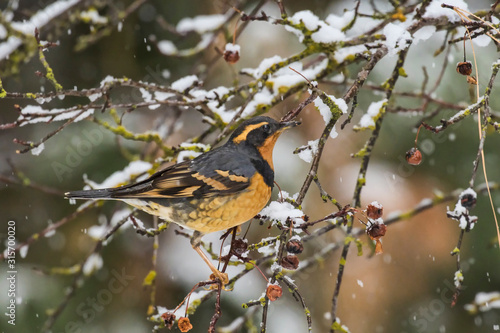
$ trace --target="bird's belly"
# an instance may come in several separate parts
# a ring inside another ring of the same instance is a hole
[[[271,195],[271,188],[262,181],[254,181],[246,190],[239,193],[221,196],[217,196],[198,199],[158,199],[154,201],[148,201],[147,198],[141,199],[126,199],[124,201],[133,206],[145,211],[150,214],[159,216],[164,219],[203,233],[209,233],[227,229],[244,223],[252,218],[262,210],[269,200]]]
[[[157,216],[168,221],[174,222],[173,218],[175,214],[175,209],[173,204],[166,200],[162,200],[166,203],[159,203],[155,201],[151,201],[146,198],[142,199],[122,199],[122,201],[134,207],[144,211],[152,215]]]
[[[253,184],[243,192],[234,195],[222,196],[217,197],[200,199],[195,205],[198,209],[193,209],[188,215],[189,218],[186,227],[205,233],[213,232],[228,229],[240,225],[249,220],[259,213],[265,206],[269,200],[271,195],[271,188],[262,182],[253,182]]]

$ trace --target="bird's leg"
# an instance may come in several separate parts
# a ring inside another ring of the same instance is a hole
[[[193,248],[201,257],[209,267],[216,279],[217,278],[222,284],[223,289],[225,285],[229,282],[228,275],[227,273],[223,273],[218,270],[213,264],[203,251],[200,246],[201,244],[201,238],[203,234],[197,231],[195,231],[192,238],[191,239],[191,244]]]

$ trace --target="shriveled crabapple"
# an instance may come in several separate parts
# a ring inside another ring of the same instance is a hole
[[[181,317],[178,321],[178,327],[181,332],[187,332],[193,328],[192,324],[190,322],[189,318],[185,317]]]
[[[370,237],[372,240],[376,240],[385,235],[387,228],[387,227],[385,224],[381,223],[382,224],[377,223],[373,223],[367,228],[367,232]]]
[[[289,253],[298,254],[302,253],[304,249],[304,247],[301,241],[297,239],[292,239],[288,241],[286,245],[286,248]]]
[[[412,147],[409,151],[406,152],[406,159],[409,164],[414,165],[419,165],[422,161],[422,155],[420,151],[416,147]]]
[[[460,74],[465,76],[469,76],[472,72],[472,65],[470,61],[462,61],[464,62],[460,62],[457,64],[456,71]]]
[[[232,244],[232,250],[235,254],[240,255],[241,255],[246,252],[248,247],[248,243],[246,240],[242,239],[235,239]]]
[[[223,57],[226,62],[230,64],[235,64],[240,58],[240,48],[239,44],[227,43],[224,50]]]
[[[275,284],[269,284],[266,290],[266,295],[269,299],[270,301],[274,301],[278,299],[282,296],[282,289],[279,285]]]
[[[462,206],[468,209],[473,209],[477,201],[476,196],[470,193],[462,193],[462,194],[460,197],[460,202]]]
[[[370,238],[376,242],[375,247],[375,254],[379,254],[383,253],[382,242],[381,244],[380,238],[384,236],[386,234],[387,226],[383,223],[382,219],[379,219],[375,220],[369,221],[366,231]]]
[[[414,147],[407,151],[406,154],[406,159],[409,164],[414,165],[418,165],[421,163],[422,159],[422,155],[420,151],[418,150],[417,145],[419,133],[421,129],[424,125],[422,122],[418,128],[414,143]]]
[[[170,329],[169,330],[172,328],[175,321],[176,316],[171,312],[166,312],[162,314],[161,317],[165,324],[166,328]]]
[[[383,206],[379,203],[376,201],[375,201],[373,202],[367,206],[366,213],[367,213],[367,217],[371,219],[377,219],[383,216]]]
[[[281,266],[286,269],[293,270],[297,269],[299,264],[299,260],[297,256],[295,255],[289,255],[287,256],[282,258],[281,262]]]

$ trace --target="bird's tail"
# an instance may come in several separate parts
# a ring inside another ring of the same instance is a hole
[[[98,189],[94,190],[84,190],[67,192],[65,193],[65,197],[69,199],[113,199],[111,195],[112,192],[108,189]]]

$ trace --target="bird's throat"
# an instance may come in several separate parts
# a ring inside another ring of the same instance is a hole
[[[271,136],[268,137],[261,146],[257,148],[260,154],[264,160],[268,163],[272,170],[274,170],[273,159],[273,150],[276,142],[281,133],[282,132],[277,132]]]

